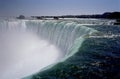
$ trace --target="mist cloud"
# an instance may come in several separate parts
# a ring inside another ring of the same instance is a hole
[[[30,75],[37,72],[44,67],[56,62],[59,58],[60,51],[53,45],[44,40],[42,40],[34,34],[29,32],[13,31],[3,31],[1,32],[0,33],[0,79],[19,79],[26,76]]]

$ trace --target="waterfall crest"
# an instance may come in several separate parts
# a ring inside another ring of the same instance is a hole
[[[82,38],[86,35],[89,35],[93,33],[94,32],[95,32],[97,31],[93,29],[77,23],[75,22],[59,21],[54,21],[50,20],[52,21],[26,21],[26,28],[30,30],[28,31],[31,31],[37,34],[37,35],[42,37],[42,39],[46,40],[55,45],[63,52],[63,56],[66,56],[64,55],[68,56],[70,53],[71,50],[71,52],[76,49],[74,49],[73,48],[77,47],[73,45],[76,45],[78,43],[78,47],[79,49],[79,45],[83,42],[84,38]],[[76,42],[79,41],[80,43]],[[73,49],[72,51],[71,49],[72,49]]]
[[[6,36],[7,34],[7,38],[5,38],[5,40],[7,39],[7,41],[12,43],[14,43],[9,45],[11,45],[10,49],[11,51],[11,47],[15,47],[20,48],[14,45],[22,46],[22,50],[21,48],[17,50],[20,50],[19,53],[22,53],[23,57],[24,56],[23,52],[24,53],[29,56],[26,57],[31,57],[31,58],[33,57],[24,51],[29,51],[37,45],[37,49],[33,49],[36,51],[32,52],[33,54],[37,52],[38,53],[40,52],[35,50],[40,50],[40,49],[44,52],[46,52],[47,49],[49,53],[49,50],[51,50],[48,56],[52,56],[48,58],[47,59],[47,53],[42,57],[46,57],[46,60],[48,59],[48,60],[52,59],[51,63],[48,64],[44,63],[45,65],[40,67],[40,69],[45,67],[56,62],[58,63],[61,62],[65,61],[68,58],[72,56],[77,52],[85,38],[83,38],[87,35],[89,35],[97,31],[91,28],[85,26],[73,21],[65,21],[47,20],[4,20],[0,21],[0,30],[1,36]],[[19,72],[23,74],[22,77],[26,76],[33,73],[33,71],[31,71],[32,73],[28,72],[30,73],[26,75],[23,75],[27,73],[26,71],[24,72],[25,73]],[[46,40],[44,41],[40,41],[42,42],[38,43],[38,39],[42,40]],[[22,39],[23,41],[18,43],[17,41],[19,41]],[[39,48],[42,44],[42,48],[44,49]],[[39,57],[37,57],[37,60],[39,60]],[[16,50],[14,52],[15,53],[18,51]],[[22,75],[16,74],[20,76],[17,77],[19,77]],[[54,46],[51,47],[51,45],[55,45]],[[54,47],[55,46],[57,47],[57,49]],[[14,78],[16,77],[13,77],[10,79]],[[21,55],[22,54],[17,54],[19,55]],[[54,59],[50,58],[53,57]],[[59,54],[57,54],[58,52],[59,52]],[[48,43],[45,42],[47,41]],[[57,53],[53,53],[56,52],[57,52]],[[40,55],[39,53],[38,56]],[[57,59],[58,61],[55,60]],[[44,48],[45,46],[45,50]],[[13,49],[12,52],[13,53]],[[60,51],[58,51],[59,49]],[[15,56],[16,54],[15,55],[12,56]],[[33,62],[35,62],[34,60]],[[38,71],[37,69],[36,71]],[[14,73],[13,71],[12,73]],[[9,41],[10,40],[12,41]],[[58,57],[55,57],[56,56]],[[59,59],[61,60],[58,60]],[[35,74],[35,71],[34,72]]]

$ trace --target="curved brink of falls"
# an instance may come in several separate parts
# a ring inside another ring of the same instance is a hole
[[[46,39],[55,45],[59,48],[60,48],[63,54],[63,58],[61,62],[60,60],[56,65],[53,65],[53,67],[49,69],[48,68],[44,68],[42,72],[37,73],[25,78],[26,79],[65,79],[63,78],[70,79],[88,79],[86,78],[95,79],[105,79],[103,78],[112,79],[118,79],[120,78],[119,73],[120,75],[120,68],[119,64],[120,60],[119,61],[120,57],[119,51],[120,47],[120,40],[119,42],[120,37],[119,32],[120,34],[120,28],[118,24],[118,26],[112,25],[108,25],[104,23],[101,26],[102,22],[97,22],[101,24],[93,25],[84,25],[84,21],[82,25],[81,23],[80,25],[81,21],[77,23],[72,21],[37,21],[32,21],[25,24],[32,25],[30,28],[35,30],[35,28],[32,26],[37,26],[39,29],[40,27],[39,31],[36,29],[36,33],[41,35],[44,39]],[[108,24],[110,23],[108,22],[107,22]],[[44,35],[45,33],[45,37]]]
[[[97,32],[97,31],[93,29],[80,24],[75,22],[63,21],[38,21],[34,20],[28,21],[30,20],[23,21],[25,20],[21,21],[20,20],[16,21],[1,21],[0,24],[1,28],[0,26],[0,30],[3,34],[5,30],[6,31],[10,31],[8,33],[12,31],[13,37],[17,36],[18,35],[20,35],[23,37],[27,39],[31,39],[31,40],[29,41],[32,42],[35,40],[38,41],[38,37],[42,38],[41,39],[41,40],[45,40],[49,42],[50,44],[54,45],[58,48],[59,48],[62,54],[60,54],[60,58],[62,58],[62,59],[58,61],[61,62],[65,61],[68,58],[75,54],[77,52],[85,38],[83,38],[87,35],[89,35],[95,32]],[[25,44],[28,41],[24,41]],[[54,49],[57,49],[53,47],[52,49],[56,50]],[[31,32],[33,34],[30,35],[29,35]],[[36,37],[33,37],[34,35],[31,35],[34,34],[36,35],[34,36]],[[20,34],[22,33],[21,32],[26,34]],[[29,31],[30,33],[28,34],[27,34]],[[34,39],[32,39],[30,38],[36,38]],[[46,69],[48,68],[45,68],[42,70]],[[19,36],[18,39],[20,39]],[[32,43],[30,44],[33,45]],[[12,42],[14,42],[13,40]],[[16,36],[15,34],[16,33]],[[23,45],[24,47],[24,44]]]
[[[48,41],[56,46],[62,51],[62,55],[61,57],[62,59],[57,63],[62,62],[63,62],[70,57],[76,53],[80,47],[85,38],[86,35],[90,35],[95,32],[97,32],[97,31],[93,29],[80,24],[75,22],[63,21],[26,21],[26,28],[30,31],[31,31],[35,33],[39,36]],[[53,67],[51,66],[53,65],[49,66],[41,70],[43,71],[50,68],[51,67]]]

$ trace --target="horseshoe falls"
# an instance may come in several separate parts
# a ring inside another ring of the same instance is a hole
[[[116,79],[120,78],[120,45],[120,26],[118,25],[113,25],[113,21],[112,20],[96,19],[89,19],[67,20],[20,20],[16,19],[8,20],[2,20],[4,19],[0,20],[0,74],[0,79]]]

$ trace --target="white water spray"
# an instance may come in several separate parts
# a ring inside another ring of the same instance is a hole
[[[60,52],[55,46],[50,44],[46,41],[39,38],[34,34],[28,32],[6,31],[7,32],[3,31],[5,32],[0,32],[0,79],[19,79],[29,75],[37,72],[44,67],[45,67],[56,62],[58,62],[57,61],[59,57]]]

